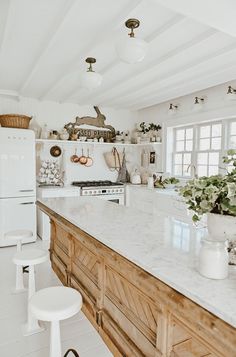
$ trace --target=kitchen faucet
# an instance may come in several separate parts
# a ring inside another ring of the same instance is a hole
[[[198,176],[196,172],[197,172],[196,166],[193,164],[189,164],[186,171],[189,172],[189,168],[190,170],[192,166],[193,170],[194,178],[198,178]]]

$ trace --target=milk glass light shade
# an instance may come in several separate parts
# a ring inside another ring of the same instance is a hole
[[[134,63],[141,62],[144,58],[146,54],[148,49],[148,45],[144,40],[134,37],[128,37],[124,39],[119,39],[117,42],[116,47],[118,55],[124,62],[132,64]]]
[[[148,43],[143,40],[135,37],[134,30],[134,29],[138,28],[140,24],[139,20],[135,19],[128,19],[125,23],[126,27],[132,31],[128,34],[128,36],[120,38],[116,43],[116,49],[119,57],[125,62],[130,64],[139,62],[143,60],[147,52],[148,48]]]
[[[94,89],[100,86],[102,82],[102,75],[98,73],[91,71],[86,71],[88,72],[83,73],[81,77],[81,85],[85,88],[89,89]]]
[[[89,65],[87,72],[83,73],[81,76],[81,86],[90,90],[94,89],[100,86],[102,82],[102,75],[98,73],[94,72],[93,67],[92,69],[92,64],[96,63],[96,59],[91,57],[90,57],[85,60]]]

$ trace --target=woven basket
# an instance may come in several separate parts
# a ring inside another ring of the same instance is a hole
[[[121,166],[123,159],[124,154],[120,152],[118,152],[114,147],[111,152],[107,152],[103,154],[106,163],[110,170],[111,169],[116,170],[118,171],[121,167]]]
[[[2,114],[4,115],[0,115],[0,123],[2,127],[8,127],[15,128],[28,129],[30,120],[33,118],[24,115],[14,114]]]

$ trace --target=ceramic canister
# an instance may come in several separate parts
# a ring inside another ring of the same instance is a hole
[[[225,279],[228,275],[228,263],[229,259],[226,245],[226,241],[212,241],[205,239],[201,241],[201,246],[199,254],[199,265],[198,269],[200,274],[208,278],[215,279]]]

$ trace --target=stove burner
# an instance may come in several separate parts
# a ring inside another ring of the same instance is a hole
[[[102,180],[98,181],[76,181],[72,182],[72,185],[77,186],[82,188],[83,187],[93,187],[110,186],[120,186],[124,184],[120,183],[114,182],[107,180]]]

